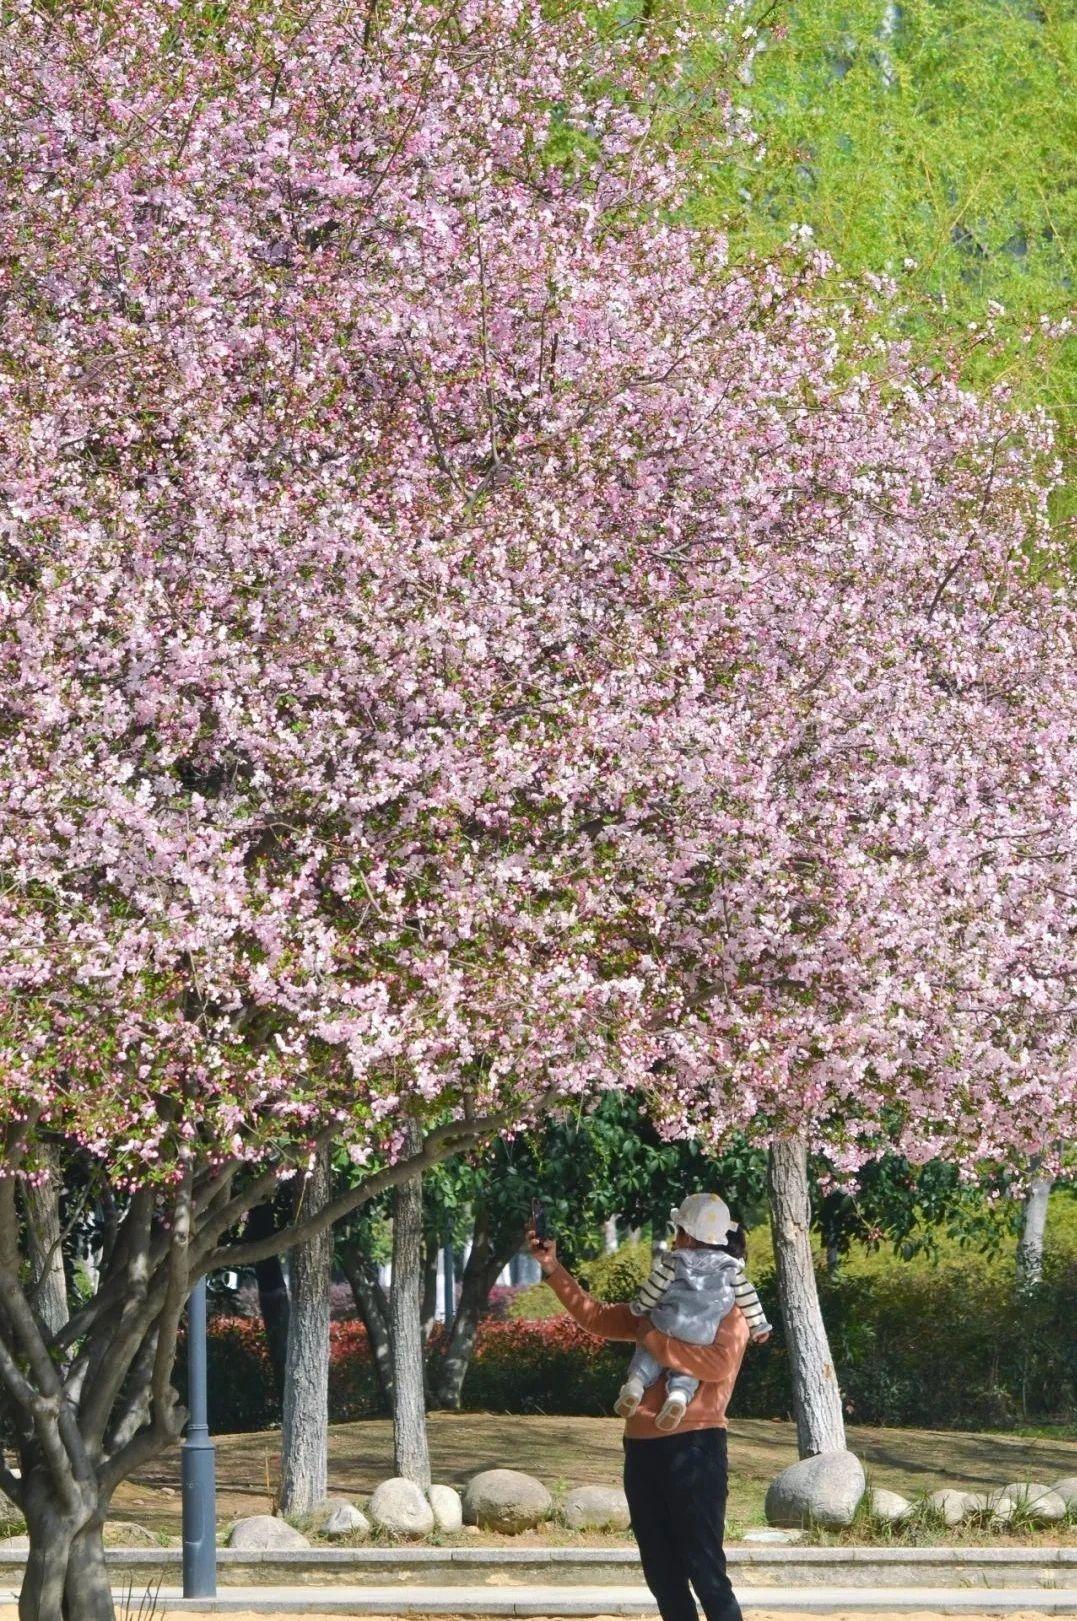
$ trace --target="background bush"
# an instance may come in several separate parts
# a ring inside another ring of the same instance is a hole
[[[1044,1282],[1026,1301],[1015,1299],[1012,1253],[989,1255],[944,1241],[937,1252],[902,1260],[891,1253],[854,1251],[833,1275],[819,1266],[821,1302],[849,1418],[860,1423],[930,1427],[1004,1428],[1027,1422],[1077,1423],[1077,1245],[1055,1244],[1047,1249]],[[768,1235],[753,1234],[751,1274],[776,1331],[769,1346],[747,1354],[734,1399],[735,1414],[758,1417],[792,1417],[787,1360]],[[511,1382],[488,1385],[480,1356],[463,1393],[466,1406],[504,1406],[504,1410],[583,1412],[610,1410],[609,1353],[590,1357],[582,1344],[575,1380],[561,1370],[545,1404],[528,1371],[521,1374],[528,1387],[528,1406],[511,1407]],[[599,1298],[630,1299],[650,1260],[647,1245],[627,1248],[591,1266],[588,1284]],[[558,1309],[551,1290],[541,1285],[521,1293],[512,1311],[537,1316]],[[615,1368],[623,1368],[625,1347],[616,1347]]]
[[[819,1291],[849,1418],[854,1422],[924,1427],[1005,1428],[1025,1423],[1077,1424],[1077,1200],[1059,1197],[1052,1205],[1043,1283],[1026,1301],[1015,1298],[1012,1246],[987,1254],[944,1235],[909,1259],[856,1246],[833,1274],[820,1263]],[[551,1290],[544,1283],[512,1294],[499,1290],[492,1314],[483,1322],[462,1397],[467,1410],[595,1416],[610,1412],[627,1364],[629,1346],[595,1340],[565,1316]],[[216,1431],[253,1430],[278,1424],[280,1416],[260,1320],[221,1315],[210,1324],[210,1418]],[[749,1351],[734,1399],[734,1416],[791,1417],[790,1386],[768,1234],[764,1228],[752,1234],[750,1272],[777,1330],[769,1347]],[[330,1416],[335,1423],[384,1413],[363,1328],[355,1320],[331,1323]],[[581,1276],[598,1299],[629,1300],[650,1267],[650,1244],[631,1244],[579,1267]],[[440,1355],[445,1337],[439,1328],[429,1348],[432,1360]],[[183,1389],[182,1357],[177,1380]]]

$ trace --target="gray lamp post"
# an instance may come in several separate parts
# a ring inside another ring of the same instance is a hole
[[[188,1397],[189,1417],[181,1457],[182,1499],[183,1597],[216,1597],[216,1547],[215,1448],[209,1436],[207,1400],[207,1319],[206,1280],[203,1276],[191,1291],[188,1307]]]

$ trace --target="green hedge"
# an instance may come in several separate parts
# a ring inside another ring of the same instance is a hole
[[[835,1276],[818,1274],[823,1309],[849,1418],[854,1422],[922,1427],[1006,1428],[1024,1422],[1077,1423],[1077,1249],[1073,1221],[1056,1223],[1060,1231],[1047,1253],[1043,1285],[1022,1308],[1014,1303],[1012,1254],[992,1257],[945,1242],[936,1258],[853,1253]],[[510,1321],[484,1321],[464,1388],[463,1405],[468,1410],[576,1415],[609,1414],[627,1365],[629,1346],[597,1342],[559,1312],[553,1293],[542,1284],[518,1297]],[[261,1324],[234,1318],[213,1321],[210,1348],[210,1420],[217,1431],[260,1429],[280,1421]],[[734,1416],[791,1417],[787,1360],[766,1234],[753,1240],[751,1273],[777,1331],[770,1346],[748,1352],[733,1402]],[[333,1323],[331,1335],[330,1416],[335,1421],[371,1416],[382,1410],[363,1330],[355,1323]],[[630,1299],[649,1264],[649,1246],[636,1244],[579,1269],[592,1291],[603,1299]],[[1077,1218],[1077,1200],[1066,1213]]]
[[[1023,1306],[1015,1302],[1013,1256],[1008,1250],[992,1257],[944,1240],[937,1256],[903,1260],[887,1252],[852,1254],[834,1276],[820,1267],[818,1279],[824,1317],[851,1422],[922,1427],[1005,1428],[1028,1422],[1077,1423],[1077,1248],[1067,1219],[1046,1255],[1044,1283]],[[753,1417],[791,1417],[789,1373],[767,1233],[753,1235],[751,1274],[777,1331],[768,1347],[748,1351],[734,1398],[733,1413]],[[609,1353],[579,1363],[573,1379],[561,1372],[543,1410],[581,1413],[608,1410],[611,1385]],[[587,1282],[603,1299],[630,1297],[632,1276],[642,1276],[649,1251],[640,1245],[590,1265]],[[529,1406],[512,1409],[510,1382],[491,1388],[477,1367],[464,1391],[467,1406],[504,1405],[504,1410],[535,1410],[543,1405],[530,1369],[521,1370]],[[544,1316],[557,1305],[546,1286],[538,1286],[516,1301],[515,1312]]]

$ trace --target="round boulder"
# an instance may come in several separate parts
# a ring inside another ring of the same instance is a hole
[[[105,1522],[102,1534],[103,1543],[106,1548],[125,1549],[144,1547],[161,1547],[160,1539],[156,1534],[138,1523],[119,1520]]]
[[[863,1468],[858,1458],[846,1449],[820,1454],[801,1460],[782,1471],[768,1487],[765,1502],[765,1516],[771,1525],[796,1527],[813,1524],[826,1527],[841,1527],[851,1524],[866,1486]]]
[[[442,1533],[455,1533],[461,1530],[463,1523],[463,1511],[460,1495],[450,1486],[433,1484],[428,1488],[427,1497],[433,1513],[435,1528]]]
[[[885,1488],[871,1487],[866,1494],[868,1507],[876,1520],[890,1524],[896,1524],[907,1518],[911,1511],[911,1502],[900,1494]]]
[[[626,1496],[619,1486],[584,1485],[571,1489],[564,1499],[563,1514],[565,1523],[571,1529],[580,1531],[593,1530],[627,1530],[631,1521]]]
[[[417,1484],[402,1477],[395,1477],[381,1483],[375,1490],[369,1503],[369,1513],[374,1526],[396,1537],[423,1537],[433,1531],[435,1523],[433,1510],[422,1490]]]
[[[959,1524],[968,1516],[979,1511],[980,1505],[978,1495],[954,1488],[941,1488],[930,1494],[927,1501],[941,1516],[947,1527],[953,1527]]]
[[[465,1523],[477,1525],[480,1529],[512,1534],[531,1529],[550,1518],[552,1507],[552,1496],[541,1482],[528,1474],[510,1469],[491,1469],[479,1473],[470,1480],[464,1492],[463,1513]]]
[[[1066,1504],[1068,1510],[1077,1509],[1077,1475],[1061,1478],[1052,1483],[1051,1490],[1059,1496]]]
[[[1043,1524],[1056,1523],[1067,1516],[1067,1502],[1057,1491],[1043,1483],[1026,1481],[1011,1483],[1003,1488],[1000,1497],[1002,1501],[1010,1501],[1014,1506],[1014,1511],[1026,1514],[1034,1523]]]
[[[241,1519],[234,1524],[228,1538],[228,1546],[249,1551],[307,1549],[311,1545],[307,1538],[281,1518],[269,1515],[257,1515]]]
[[[327,1500],[322,1509],[318,1528],[323,1535],[332,1538],[348,1537],[362,1541],[370,1535],[371,1528],[367,1517],[348,1499],[336,1498]]]

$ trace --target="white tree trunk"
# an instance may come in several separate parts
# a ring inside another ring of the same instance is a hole
[[[1034,1288],[1042,1281],[1044,1241],[1049,1202],[1053,1182],[1051,1178],[1035,1177],[1031,1183],[1024,1203],[1022,1229],[1017,1249],[1017,1284],[1020,1291]]]
[[[841,1398],[818,1296],[810,1233],[810,1205],[807,1145],[803,1135],[776,1142],[771,1148],[768,1171],[774,1249],[792,1384],[800,1458],[846,1448]]]
[[[602,1230],[604,1253],[609,1254],[616,1252],[619,1242],[617,1224],[617,1217],[610,1217],[604,1222]]]
[[[422,1183],[420,1175],[399,1183],[394,1194],[392,1269],[390,1303],[393,1400],[394,1404],[394,1473],[425,1487],[430,1485],[431,1477],[426,1421],[424,1370],[424,1341],[421,1318],[422,1256]],[[408,1122],[405,1150],[410,1157],[421,1149],[421,1131],[416,1122]]]
[[[298,1515],[312,1513],[327,1497],[328,1377],[332,1231],[327,1231],[290,1251],[289,1262],[291,1288],[284,1390],[282,1444],[281,1504],[283,1512]],[[309,1214],[319,1209],[328,1201],[330,1176],[328,1150],[320,1151],[303,1193],[303,1210]]]

